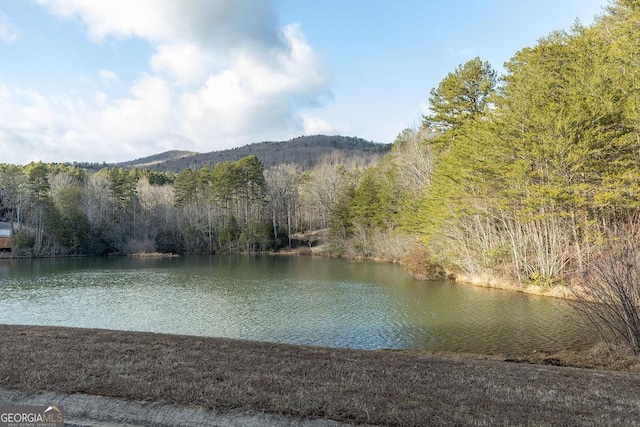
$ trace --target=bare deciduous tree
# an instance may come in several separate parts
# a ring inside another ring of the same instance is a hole
[[[277,242],[278,236],[278,229],[286,229],[289,241],[289,246],[291,246],[291,239],[298,201],[298,189],[300,181],[300,170],[296,165],[290,164],[281,164],[273,167],[265,171],[266,190],[268,195],[274,231],[274,238]]]
[[[318,166],[311,171],[310,178],[305,184],[302,189],[302,204],[304,208],[305,221],[310,229],[322,229],[328,227],[332,209],[338,199],[344,179],[344,159],[337,154],[324,157]]]
[[[426,128],[421,128],[420,130],[406,129],[398,136],[393,152],[394,162],[398,167],[398,181],[416,197],[420,196],[429,185],[434,168],[434,157],[431,147],[424,142],[430,137],[430,131]]]
[[[611,244],[601,248],[588,264],[581,285],[573,287],[577,302],[575,308],[599,333],[601,338],[609,345],[622,343],[633,351],[635,355],[640,355],[640,237],[636,227],[627,227],[623,232],[618,232],[611,240]]]

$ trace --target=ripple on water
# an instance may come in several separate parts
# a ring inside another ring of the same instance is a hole
[[[591,342],[591,336],[568,320],[569,307],[561,301],[495,290],[474,288],[441,282],[417,282],[395,266],[308,258],[216,257],[186,258],[182,260],[145,261],[139,260],[78,261],[60,268],[52,261],[40,268],[28,268],[23,264],[11,264],[0,279],[0,322],[14,324],[42,324],[147,331],[237,338],[327,346],[370,349],[378,348],[442,350],[491,353],[576,348]]]

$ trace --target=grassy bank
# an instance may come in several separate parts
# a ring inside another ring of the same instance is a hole
[[[308,417],[328,418],[345,422],[395,426],[449,425],[547,425],[640,425],[640,374],[537,365],[460,357],[385,351],[362,351],[306,347],[222,339],[128,332],[50,327],[0,325],[0,387],[5,389],[53,391],[119,397],[143,401],[158,401],[206,408],[239,409]]]

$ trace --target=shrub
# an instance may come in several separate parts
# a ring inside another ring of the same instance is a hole
[[[446,279],[446,272],[442,266],[442,265],[432,258],[424,244],[420,242],[415,242],[409,249],[409,250],[403,261],[406,271],[413,275],[415,277],[424,280],[442,280]]]
[[[588,265],[583,278],[583,282],[580,287],[574,286],[574,293],[578,302],[575,307],[582,317],[597,330],[602,340],[611,348],[618,344],[622,344],[632,350],[636,355],[640,355],[640,240],[633,232],[614,239],[612,244],[600,250]]]

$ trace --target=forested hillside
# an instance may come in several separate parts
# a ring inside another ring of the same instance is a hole
[[[505,65],[506,74],[499,77],[490,64],[477,58],[460,65],[442,80],[429,97],[430,110],[419,129],[401,131],[391,151],[373,165],[370,154],[383,154],[386,148],[359,139],[336,137],[307,137],[286,142],[262,143],[224,152],[194,155],[183,153],[153,166],[156,171],[107,166],[95,174],[69,166],[38,164],[0,167],[0,215],[15,222],[18,233],[14,241],[15,252],[34,255],[150,251],[194,251],[198,252],[271,250],[287,246],[292,233],[329,229],[329,251],[337,255],[402,260],[416,273],[437,278],[447,274],[487,281],[505,278],[518,283],[552,286],[578,278],[586,265],[619,238],[621,230],[636,222],[640,198],[640,3],[634,0],[618,0],[590,27],[576,26],[567,32],[555,32],[516,53]]]
[[[337,153],[342,157],[349,160],[358,160],[362,166],[377,162],[382,156],[389,152],[392,144],[381,144],[354,137],[316,135],[299,137],[286,141],[277,141],[256,143],[243,146],[232,149],[202,153],[175,150],[131,161],[109,165],[91,164],[77,164],[75,165],[95,172],[105,166],[129,168],[150,169],[165,172],[177,173],[187,168],[198,169],[204,166],[214,167],[216,163],[229,161],[234,162],[249,155],[255,155],[263,164],[265,168],[283,164],[295,164],[303,170],[311,169],[318,164],[324,156]]]
[[[281,164],[265,170],[261,161],[253,154],[234,162],[228,161],[196,169],[186,169],[177,174],[135,168],[105,167],[96,173],[88,173],[86,169],[58,164],[33,163],[25,166],[0,164],[0,220],[13,222],[16,233],[11,244],[14,254],[37,256],[149,252],[248,252],[272,250],[288,245],[290,236],[296,232],[327,228],[333,205],[345,176],[357,174],[371,157],[349,158],[335,152],[321,157],[313,169],[305,171],[295,164]]]
[[[295,164],[303,170],[310,169],[317,165],[324,156],[337,152],[343,158],[351,160],[356,159],[366,165],[376,161],[390,150],[390,144],[381,144],[353,137],[317,135],[313,136],[303,136],[286,141],[264,142],[252,144],[232,149],[192,155],[163,162],[149,167],[156,170],[176,173],[187,168],[198,169],[206,165],[213,167],[217,163],[229,161],[233,162],[254,154],[262,163],[266,169],[282,164]]]
[[[176,150],[169,151],[146,157],[125,162],[118,163],[110,166],[128,168],[134,168],[143,169],[145,168],[154,169],[160,164],[164,164],[173,162],[183,158],[195,156],[199,155],[201,153],[190,151]],[[97,167],[97,170],[101,169],[101,165],[88,165],[88,169]]]

